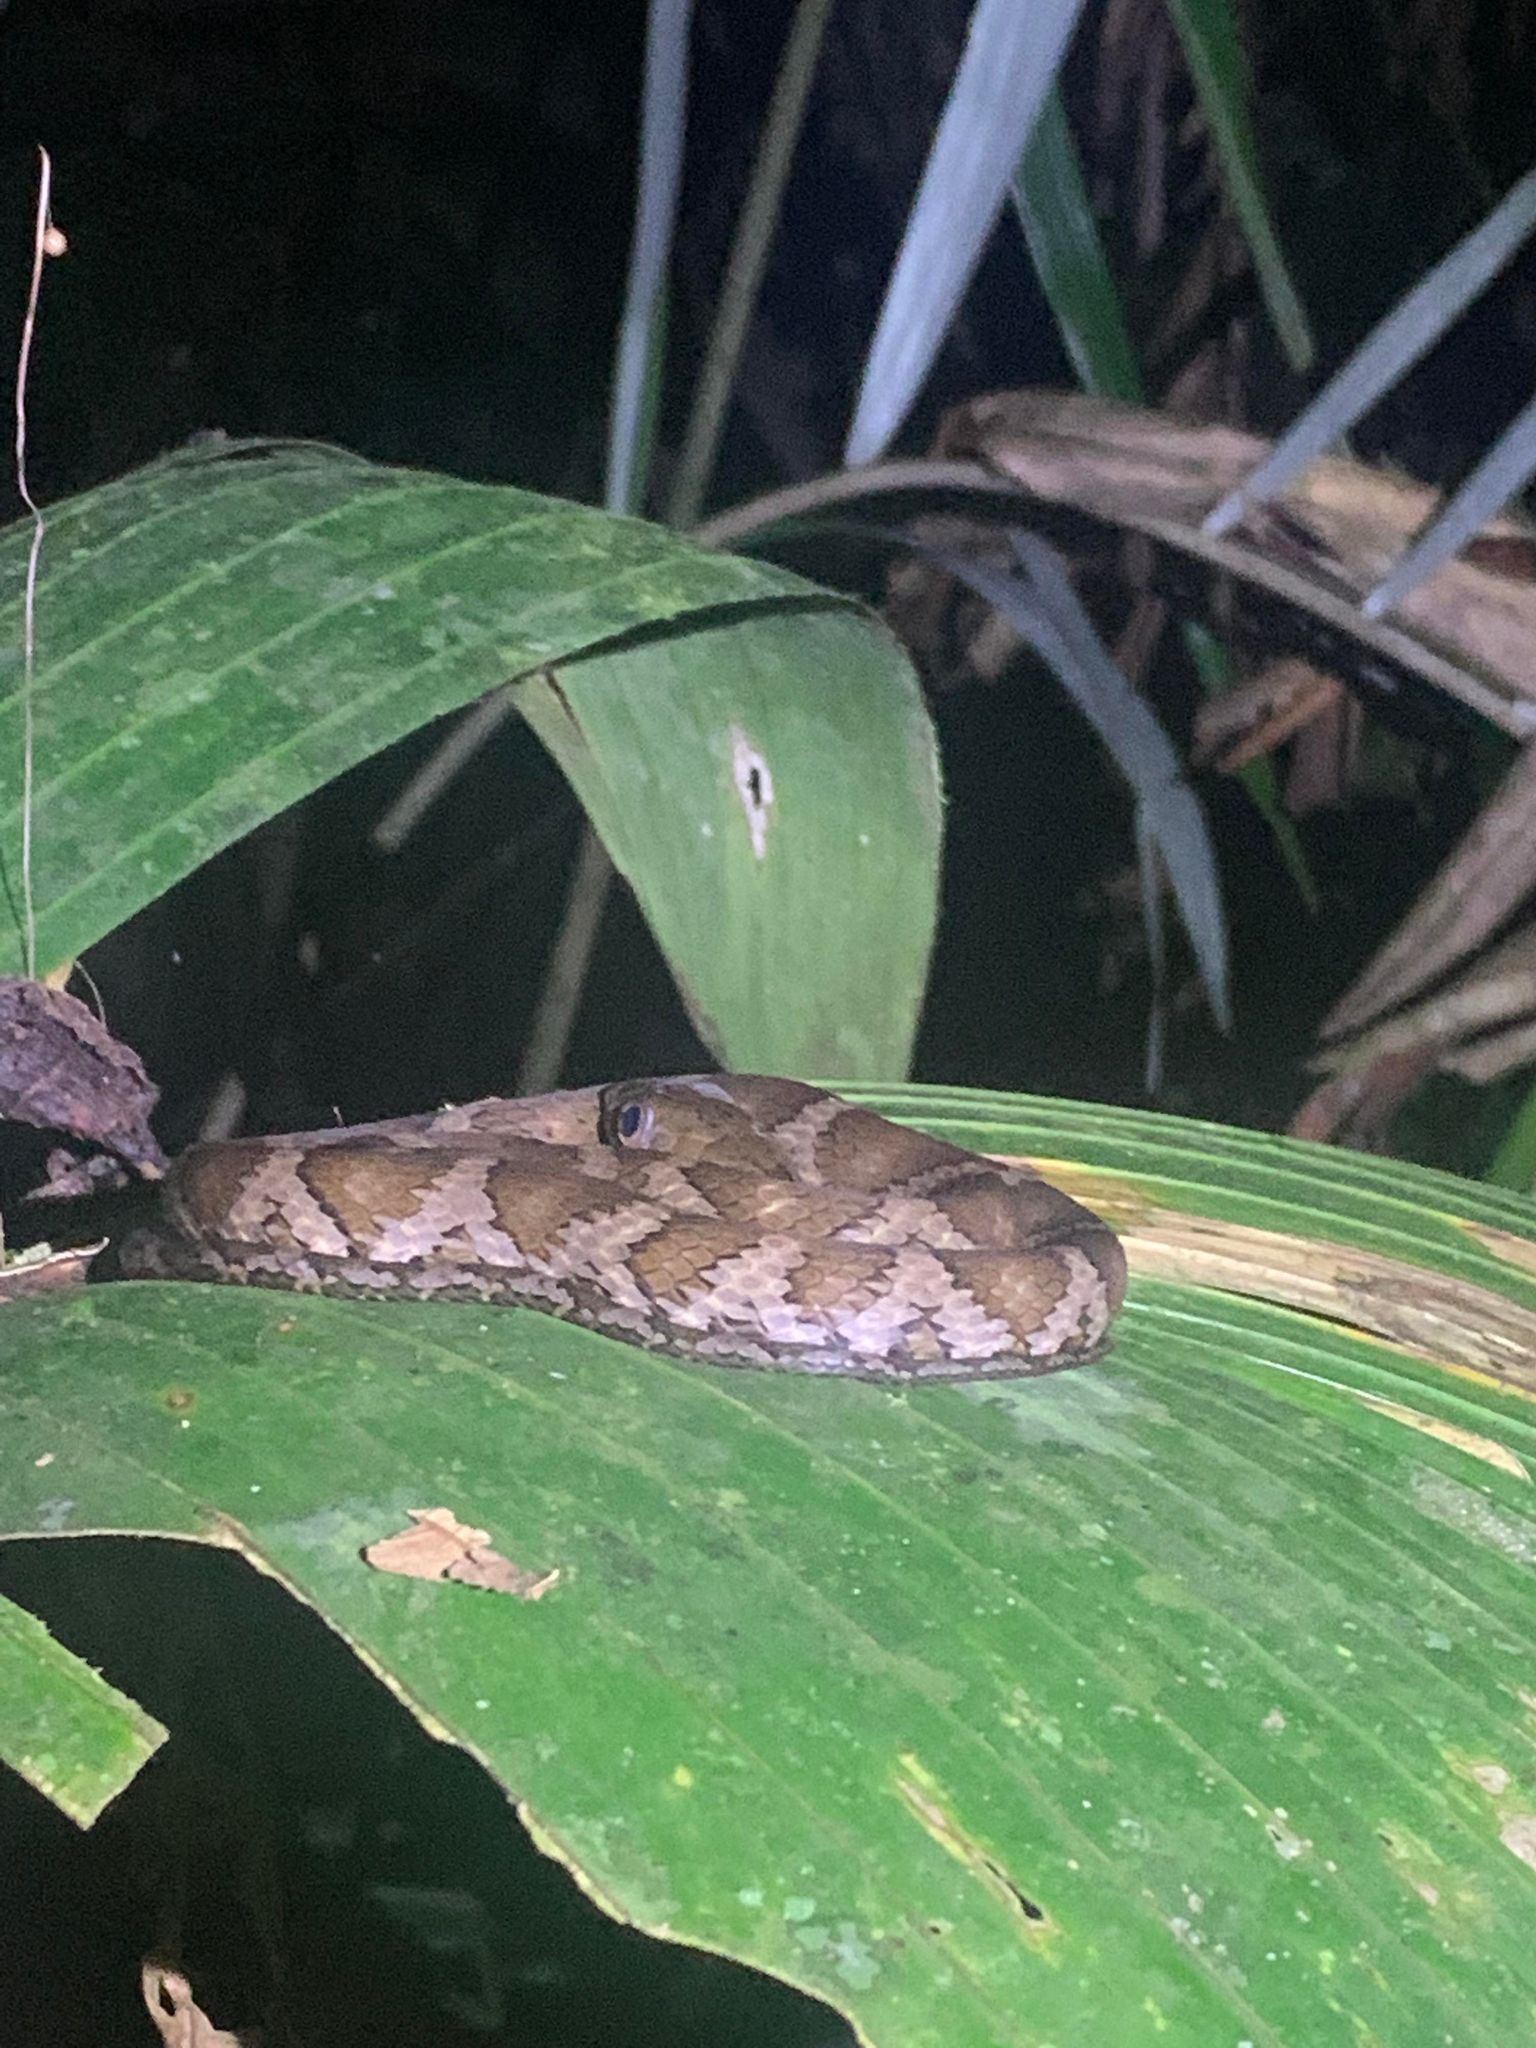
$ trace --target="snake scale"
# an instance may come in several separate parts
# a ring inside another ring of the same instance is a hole
[[[978,1379],[1044,1373],[1098,1357],[1125,1289],[1125,1256],[1101,1219],[1036,1175],[915,1132],[800,1082],[760,1077],[714,1076],[626,1082],[523,1099],[489,1099],[429,1115],[305,1134],[208,1142],[181,1155],[164,1186],[160,1219],[128,1240],[121,1262],[129,1277],[180,1277],[368,1297],[455,1299],[526,1305],[654,1350],[722,1364],[776,1367],[897,1382]]]

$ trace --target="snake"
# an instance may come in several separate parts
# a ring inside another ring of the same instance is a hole
[[[193,1279],[371,1299],[458,1300],[533,1308],[650,1350],[719,1365],[766,1367],[890,1382],[978,1380],[1046,1373],[1101,1357],[1127,1282],[1124,1251],[1108,1224],[1025,1165],[1005,1164],[891,1121],[811,1084],[766,1076],[698,1075],[618,1082],[524,1098],[491,1098],[418,1116],[297,1134],[212,1140],[181,1153],[161,1186],[159,1214],[122,1247],[124,1277]]]

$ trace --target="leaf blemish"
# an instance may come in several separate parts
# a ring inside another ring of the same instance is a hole
[[[733,779],[746,816],[754,858],[764,859],[771,811],[775,800],[773,777],[766,759],[740,728],[733,728]]]
[[[914,1755],[907,1754],[899,1760],[908,1775],[896,1778],[896,1787],[905,1804],[935,1841],[981,1880],[994,1895],[1035,1932],[1053,1928],[1047,1910],[1019,1886],[1004,1866],[968,1834],[941,1802],[936,1783]]]

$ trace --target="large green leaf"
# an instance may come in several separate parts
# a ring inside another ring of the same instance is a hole
[[[1531,2038],[1536,1958],[1526,1934],[1536,1877],[1530,1570],[1536,1557],[1536,1423],[1517,1359],[1503,1385],[1318,1318],[1139,1276],[1111,1358],[1048,1380],[913,1392],[675,1365],[518,1311],[330,1302],[161,1285],[97,1289],[5,1310],[0,1525],[14,1532],[128,1529],[235,1541],[319,1610],[429,1722],[477,1756],[594,1894],[629,1919],[759,1963],[839,2004],[876,2044],[997,2044],[1434,2042],[1491,2048]],[[913,1089],[891,1099],[911,1119],[1014,1151],[1085,1160],[1122,1205],[1195,1216],[1393,1252],[1405,1270],[1455,1271],[1518,1318],[1531,1307],[1536,1205],[1375,1161],[1325,1172],[1316,1149],[1152,1117]],[[521,1566],[562,1575],[537,1605],[379,1575],[358,1554],[417,1508],[445,1504]]]
[[[181,455],[51,510],[37,601],[35,864],[39,968],[46,972],[79,953],[232,840],[402,735],[510,680],[634,888],[709,1041],[732,1065],[874,1075],[905,1070],[934,926],[940,820],[935,745],[913,673],[894,641],[860,609],[773,567],[697,549],[661,529],[515,490],[372,466],[330,450],[300,445]],[[0,535],[0,860],[12,913],[20,906],[21,602],[30,529]],[[16,915],[0,919],[0,973],[24,964]]]

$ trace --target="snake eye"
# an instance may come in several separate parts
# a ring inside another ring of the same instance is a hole
[[[642,1125],[646,1121],[645,1113],[640,1105],[631,1103],[621,1107],[616,1120],[616,1130],[620,1139],[626,1141],[632,1140],[640,1133]]]

